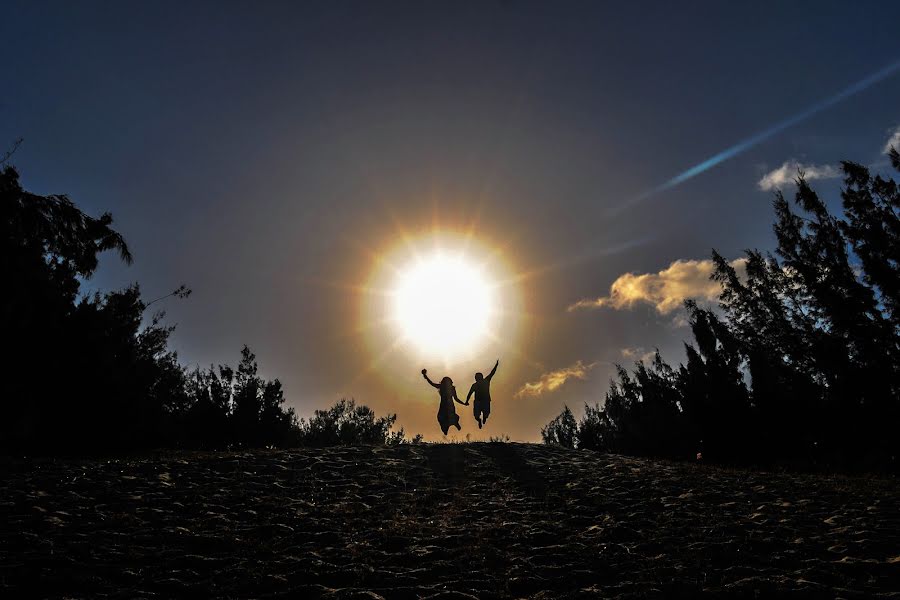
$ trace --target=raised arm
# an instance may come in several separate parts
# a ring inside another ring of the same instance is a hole
[[[493,377],[496,372],[499,365],[499,359],[498,359],[495,364],[491,372],[487,375],[486,379],[489,380]]]
[[[440,389],[440,385],[435,383],[432,381],[430,379],[427,375],[427,369],[422,369],[422,374],[425,379],[432,387]]]

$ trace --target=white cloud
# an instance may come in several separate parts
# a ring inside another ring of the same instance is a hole
[[[687,317],[684,313],[677,313],[672,320],[668,325],[672,328],[675,329],[688,327],[690,323]]]
[[[565,384],[568,380],[573,378],[583,380],[587,379],[587,373],[599,363],[597,362],[586,364],[583,361],[579,360],[571,366],[558,369],[542,374],[537,381],[525,383],[513,396],[517,398],[524,397],[536,397],[548,392],[552,392]]]
[[[648,351],[640,347],[638,348],[625,348],[620,351],[623,358],[636,362],[638,361],[649,362],[655,357],[656,351]]]
[[[678,260],[657,273],[641,274],[627,273],[618,277],[612,284],[608,296],[581,300],[568,307],[569,311],[588,308],[610,307],[618,310],[631,308],[640,303],[653,305],[659,314],[669,314],[679,308],[686,299],[717,301],[721,291],[721,284],[710,279],[715,267],[711,260]],[[743,274],[746,259],[740,257],[729,264]]]
[[[883,153],[886,154],[890,151],[891,147],[896,148],[900,153],[900,126],[898,126],[887,141],[885,145],[882,150]]]
[[[803,164],[795,160],[788,160],[778,168],[764,175],[757,184],[760,189],[766,191],[772,191],[794,183],[801,171],[807,181],[836,178],[840,176],[841,172],[837,167],[830,165],[821,165]]]

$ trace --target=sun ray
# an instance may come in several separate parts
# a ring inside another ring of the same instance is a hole
[[[399,239],[409,252],[414,256],[418,258],[419,254],[419,250],[414,242],[414,236],[403,226],[402,222],[393,211],[389,211],[388,217],[394,227],[395,235],[394,234],[395,239]]]
[[[576,267],[587,262],[635,248],[656,239],[655,236],[642,236],[617,245],[609,246],[598,250],[585,252],[576,255],[565,257],[529,270],[520,272],[508,278],[494,283],[496,287],[519,284],[554,272]]]
[[[520,309],[510,310],[502,308],[496,308],[492,313],[492,315],[502,317],[506,316],[513,317],[519,320],[535,319],[539,316],[537,314],[526,311]]]
[[[464,239],[462,247],[463,251],[468,251],[472,244],[476,231],[476,225],[480,222],[484,207],[484,202],[479,202],[473,214],[464,230],[463,239]]]
[[[355,248],[367,257],[373,264],[376,268],[386,267],[395,272],[398,272],[398,267],[390,262],[387,256],[365,245],[358,239],[349,235],[346,235],[341,238],[345,243]]]
[[[359,323],[352,327],[343,331],[338,332],[334,337],[335,340],[343,340],[349,338],[354,338],[372,331],[379,329],[386,329],[395,322],[394,316],[386,316],[378,319],[374,319]]]
[[[347,283],[333,280],[314,278],[304,278],[302,281],[309,286],[316,286],[326,288],[330,288],[353,293],[358,295],[365,296],[390,297],[394,293],[390,290],[364,285]]]

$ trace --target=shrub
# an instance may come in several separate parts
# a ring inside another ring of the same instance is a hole
[[[407,442],[403,428],[392,432],[393,426],[397,418],[396,414],[377,417],[372,409],[364,405],[357,405],[354,399],[342,399],[328,409],[315,411],[314,415],[309,421],[301,420],[296,440],[297,445],[316,447],[342,445],[395,445]],[[422,438],[420,434],[409,440],[413,443],[419,443]]]
[[[541,431],[542,440],[546,444],[561,446],[567,448],[575,448],[575,446],[578,429],[574,416],[568,406],[565,406],[563,412],[547,424]]]

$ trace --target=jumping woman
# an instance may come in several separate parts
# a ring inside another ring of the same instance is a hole
[[[460,431],[459,418],[455,410],[454,401],[462,405],[469,405],[468,401],[464,402],[459,399],[454,385],[450,377],[444,377],[439,384],[435,383],[428,378],[426,369],[422,369],[422,374],[426,381],[433,387],[439,389],[440,393],[440,406],[437,415],[437,419],[445,436],[451,426],[455,426]]]

